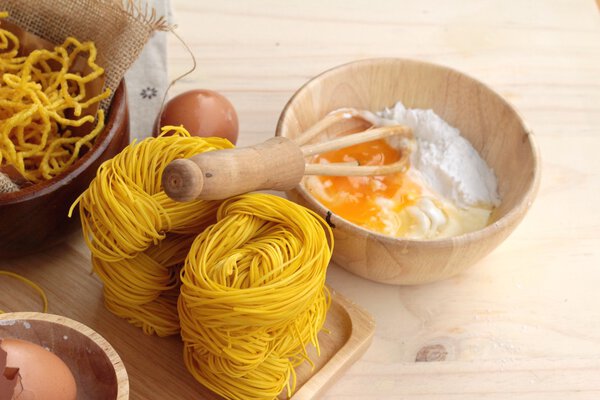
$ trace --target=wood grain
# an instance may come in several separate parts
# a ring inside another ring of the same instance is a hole
[[[239,145],[252,145],[274,134],[280,113],[294,92],[313,76],[342,63],[373,57],[406,57],[442,64],[466,73],[487,84],[515,106],[535,136],[541,152],[542,177],[537,199],[521,224],[505,242],[466,273],[442,282],[414,287],[395,287],[369,282],[336,267],[329,270],[328,283],[373,313],[378,326],[373,343],[362,359],[324,395],[323,399],[401,399],[420,398],[412,389],[424,391],[438,379],[439,368],[460,371],[443,379],[427,399],[572,399],[597,399],[600,385],[591,375],[600,373],[600,312],[597,285],[600,277],[600,216],[595,199],[600,191],[599,133],[600,119],[600,30],[596,1],[551,0],[544,2],[467,1],[445,2],[441,0],[350,2],[340,0],[291,2],[261,1],[200,4],[189,0],[173,0],[179,33],[195,53],[200,66],[189,76],[175,85],[174,92],[200,87],[222,91],[236,107],[240,123]],[[184,48],[173,39],[170,48],[170,76],[177,76],[192,65]],[[443,343],[448,353],[444,362],[413,362],[422,347]],[[547,369],[547,362],[554,368],[553,377],[546,373],[533,389],[532,376]]]
[[[600,189],[599,127],[600,123],[600,29],[595,1],[550,0],[542,2],[507,2],[502,0],[449,2],[440,0],[348,2],[343,0],[290,2],[255,0],[240,2],[207,2],[172,0],[179,35],[190,45],[197,59],[199,68],[175,85],[172,94],[198,87],[220,90],[237,108],[241,131],[238,145],[257,144],[274,135],[279,114],[293,93],[312,76],[345,62],[374,57],[407,57],[438,63],[463,71],[492,87],[515,106],[535,135],[540,148],[543,174],[538,197],[523,222],[501,246],[464,274],[442,282],[412,287],[398,287],[366,281],[334,265],[329,270],[328,283],[374,315],[377,326],[371,347],[319,398],[327,400],[416,399],[480,400],[595,399],[600,398],[600,291],[600,215],[596,199]],[[130,376],[131,400],[194,399],[199,387],[180,365],[181,347],[176,338],[140,340],[139,331],[104,310],[99,282],[90,272],[89,255],[79,235],[73,235],[65,244],[32,257],[0,261],[0,268],[16,271],[40,283],[49,292],[51,312],[79,320],[102,334],[121,355]],[[0,308],[8,310],[40,310],[36,294],[2,278],[0,282]],[[169,53],[170,77],[175,78],[192,65],[189,55],[177,40],[170,36]],[[447,354],[444,361],[414,362],[422,348],[441,345]]]
[[[164,170],[162,180],[164,191],[173,199],[180,201],[189,201],[198,199],[209,200],[220,200],[257,190],[287,190],[292,188],[300,182],[304,172],[304,158],[299,146],[289,139],[280,137],[274,137],[262,143],[247,147],[242,147],[198,154],[186,159],[178,159],[171,162]]]
[[[122,360],[129,376],[131,399],[161,399],[173,395],[183,398],[221,399],[193,379],[184,367],[182,343],[179,337],[160,338],[146,335],[139,329],[114,316],[102,306],[101,282],[81,267],[89,258],[64,247],[60,251],[61,256],[51,252],[46,255],[63,263],[61,271],[56,271],[57,265],[51,262],[32,267],[27,258],[21,259],[24,263],[18,265],[19,272],[38,282],[47,292],[50,305],[50,311],[70,318],[92,327],[111,344],[102,348],[114,348]],[[292,399],[299,400],[313,398],[338,379],[367,349],[371,342],[375,327],[373,317],[339,293],[332,291],[332,307],[326,321],[324,331],[319,334],[320,352],[311,347],[307,351],[314,364],[314,368],[306,363],[297,368],[297,393]],[[34,310],[41,306],[25,284],[0,276],[0,309],[7,310],[29,309]],[[33,330],[20,329],[16,334],[12,326],[4,327],[0,323],[0,338],[4,335],[34,341],[45,337],[44,326],[35,327],[31,320]],[[49,334],[50,338],[62,338],[66,331],[73,328],[104,343],[96,332],[74,321],[67,327],[51,327],[65,332]],[[14,313],[0,314],[0,320],[18,318],[41,319],[33,313]],[[86,364],[79,356],[65,360],[72,369],[80,368]],[[59,339],[57,354],[70,351]],[[90,378],[77,374],[78,382]],[[177,382],[176,385],[165,387],[165,382]],[[116,400],[124,400],[128,397],[123,395]],[[61,317],[50,317],[55,322]],[[78,242],[77,238],[73,238],[70,243]],[[97,399],[90,394],[89,400]],[[40,335],[35,333],[39,327]]]
[[[320,343],[320,354],[313,348],[309,354],[311,360],[315,360],[315,367],[311,368],[305,363],[297,369],[301,384],[291,400],[307,400],[321,397],[329,387],[335,383],[363,354],[369,348],[375,328],[375,323],[371,316],[360,307],[354,304],[339,293],[332,291],[332,306],[328,313],[327,319],[324,330],[319,337]]]

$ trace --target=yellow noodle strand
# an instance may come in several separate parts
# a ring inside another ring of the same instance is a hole
[[[101,110],[95,115],[83,115],[84,111],[108,97],[111,93],[108,89],[94,96],[89,96],[86,85],[98,78],[105,72],[96,62],[96,48],[92,42],[82,43],[73,38],[67,38],[62,45],[57,46],[52,50],[40,49],[34,50],[26,57],[16,57],[20,47],[19,39],[9,31],[0,28],[0,71],[2,75],[0,82],[0,166],[12,165],[27,179],[34,183],[53,178],[63,172],[77,160],[85,149],[89,149],[104,127],[104,114]],[[72,72],[78,57],[83,57],[86,61],[89,71],[84,74]],[[72,135],[69,127],[80,127],[86,123],[94,124],[89,132],[79,136]],[[4,18],[9,14],[0,11],[0,18]]]
[[[163,136],[143,140],[128,146],[119,154],[101,165],[89,187],[76,201],[71,208],[70,215],[78,203],[85,242],[91,250],[93,268],[104,283],[104,297],[107,308],[117,315],[142,328],[145,333],[165,336],[179,333],[179,318],[177,312],[177,298],[179,294],[179,271],[194,239],[205,227],[214,221],[219,202],[202,200],[183,203],[173,201],[164,192],[161,185],[162,171],[174,159],[192,156],[199,153],[233,147],[226,139],[192,137],[182,127],[164,127]]]
[[[327,224],[315,213],[285,199],[267,194],[254,193],[235,197],[224,201],[218,211],[217,222],[199,235],[192,245],[181,273],[181,293],[178,304],[186,367],[199,382],[227,399],[275,399],[285,388],[290,396],[294,390],[296,379],[294,368],[309,358],[305,348],[310,342],[318,349],[317,335],[323,326],[330,303],[330,297],[325,284],[326,271],[331,255],[333,244],[331,231]]]
[[[45,314],[48,310],[48,300],[46,295],[43,289],[39,285],[27,278],[23,276],[13,272],[2,270],[0,270],[0,275],[7,276],[18,280],[29,286],[35,290],[40,296],[42,300],[43,304],[43,311]],[[0,313],[4,313],[4,311],[0,310]]]
[[[179,203],[168,198],[161,187],[162,171],[173,159],[233,146],[223,139],[192,137],[181,127],[164,127],[162,136],[132,144],[112,159],[102,164],[90,186],[73,205],[79,207],[85,241],[91,250],[93,268],[104,284],[104,302],[109,310],[150,334],[165,336],[180,333],[184,342],[184,362],[193,376],[208,388],[229,399],[274,399],[283,392],[291,397],[296,385],[295,367],[309,360],[307,346],[312,344],[319,353],[318,332],[322,329],[331,299],[325,284],[326,270],[331,256],[333,241],[331,230],[323,220],[313,212],[282,198],[259,193],[240,196],[220,202],[198,201]]]

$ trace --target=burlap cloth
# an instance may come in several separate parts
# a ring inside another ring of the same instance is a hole
[[[166,56],[166,31],[169,27],[170,9],[169,0],[153,0],[147,1],[127,0],[0,0],[0,10],[9,11],[9,20],[30,32],[59,45],[70,35],[81,41],[91,40],[95,43],[98,55],[97,63],[105,69],[105,86],[110,88],[113,93],[127,72],[126,80],[131,119],[131,138],[140,138],[151,134],[153,121],[160,106],[167,83]],[[102,103],[102,108],[107,109],[110,103],[110,98]]]

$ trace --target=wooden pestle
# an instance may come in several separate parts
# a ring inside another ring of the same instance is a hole
[[[289,190],[298,184],[304,175],[305,167],[305,161],[303,153],[298,145],[293,141],[285,137],[274,137],[262,143],[249,147],[221,150],[202,153],[186,159],[177,159],[170,163],[163,172],[162,181],[163,187],[168,196],[177,201],[189,201],[197,199],[212,200],[222,199],[251,191],[268,189],[279,190]]]
[[[178,159],[171,162],[163,171],[162,182],[164,190],[169,197],[177,201],[189,201],[198,199],[209,200],[217,200],[256,190],[288,190],[299,184],[304,175],[355,176],[383,175],[405,171],[409,163],[407,151],[398,162],[385,165],[346,165],[349,163],[333,164],[305,164],[305,158],[329,151],[377,139],[400,135],[410,141],[414,140],[411,130],[404,126],[396,125],[376,128],[338,138],[323,143],[299,145],[303,140],[292,140],[285,137],[274,137],[260,144],[243,148],[227,149],[198,154],[187,159]],[[405,144],[404,147],[409,153],[411,145]]]
[[[364,131],[313,144],[307,143],[334,124],[347,119],[358,118],[370,122],[377,117],[368,112],[349,109],[341,109],[328,115],[294,140],[284,137],[274,137],[260,144],[248,147],[214,151],[198,154],[187,159],[174,160],[163,170],[162,183],[164,190],[169,197],[177,201],[206,200],[217,200],[256,190],[288,190],[299,184],[304,175],[354,176],[383,175],[405,171],[408,166],[408,158],[414,138],[409,127],[398,125],[378,126]],[[378,139],[390,137],[398,135],[405,139],[403,157],[395,163],[384,165],[348,165],[348,163],[333,164],[305,164],[305,159],[314,155]]]

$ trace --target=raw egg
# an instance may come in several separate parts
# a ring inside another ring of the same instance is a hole
[[[14,384],[12,397],[2,397],[2,400],[76,400],[76,384],[73,375],[68,367],[60,358],[50,351],[36,344],[18,339],[6,338],[0,340],[0,362],[5,358],[6,365],[0,364],[0,370],[3,374],[5,379],[10,381]]]
[[[381,176],[314,176],[305,178],[305,185],[309,190],[325,207],[338,216],[372,231],[396,237],[403,237],[415,239],[430,239],[454,236],[479,229],[486,225],[490,213],[489,209],[476,207],[458,208],[434,192],[426,183],[418,171],[411,168],[405,173],[398,173]],[[356,163],[360,165],[384,165],[398,161],[402,155],[402,150],[397,149],[383,139],[365,143],[326,153],[316,157],[315,161],[321,163]]]
[[[414,203],[416,198],[421,194],[421,189],[404,174],[398,173],[382,176],[326,176],[318,177],[320,190],[313,193],[330,211],[354,223],[375,231],[382,232],[386,231],[387,218],[383,216],[382,199],[389,199],[392,204],[393,211],[397,212]],[[401,158],[402,153],[388,144],[385,140],[375,140],[326,153],[316,157],[315,161],[319,163],[340,163],[355,162],[359,165],[382,165],[394,163]]]
[[[231,143],[235,144],[238,137],[238,120],[236,112],[230,101],[222,95],[214,91],[202,89],[198,89],[182,93],[168,101],[158,119],[157,127],[169,125],[177,126],[182,125],[192,136],[209,137],[220,137],[228,139]],[[155,137],[159,132],[154,132]]]

